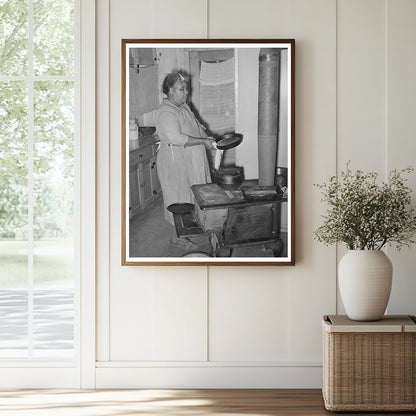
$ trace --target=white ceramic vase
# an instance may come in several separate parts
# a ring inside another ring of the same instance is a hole
[[[390,260],[384,252],[380,250],[350,250],[341,259],[338,266],[338,275],[339,289],[344,305],[347,314],[350,319],[358,321],[373,321],[381,319],[384,315],[390,295],[392,283],[392,264]]]

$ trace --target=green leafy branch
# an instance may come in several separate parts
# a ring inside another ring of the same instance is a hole
[[[402,170],[392,170],[389,175],[387,181],[379,184],[377,172],[364,173],[361,169],[354,172],[350,169],[348,162],[346,171],[330,178],[328,183],[314,185],[322,192],[322,201],[328,205],[327,213],[323,216],[324,222],[314,233],[314,237],[319,241],[327,245],[344,242],[350,250],[379,250],[387,244],[393,245],[399,250],[404,246],[409,246],[416,242],[414,238],[416,230],[416,212],[411,199],[411,190],[407,185],[403,175],[411,173],[414,169],[410,167]]]

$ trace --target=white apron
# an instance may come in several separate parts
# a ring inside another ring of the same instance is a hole
[[[187,104],[177,107],[168,100],[164,100],[157,112],[156,119],[156,127],[160,142],[160,148],[157,155],[157,172],[161,184],[166,220],[174,226],[173,215],[165,208],[174,203],[194,203],[194,198],[191,189],[191,185],[198,184],[203,184],[211,182],[209,166],[204,145],[183,147],[189,136],[198,137],[207,137],[204,127],[198,122]]]

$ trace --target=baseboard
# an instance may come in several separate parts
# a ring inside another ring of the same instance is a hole
[[[128,367],[112,365],[107,367],[103,366],[96,368],[96,388],[177,388],[181,389],[244,388],[268,389],[273,388],[322,388],[322,366],[237,366],[175,366],[147,366],[143,362],[141,367]]]

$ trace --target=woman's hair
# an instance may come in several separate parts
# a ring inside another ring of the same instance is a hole
[[[181,82],[186,80],[184,76],[179,72],[178,71],[174,71],[166,75],[166,76],[162,84],[162,92],[168,96],[169,90],[179,79]]]

